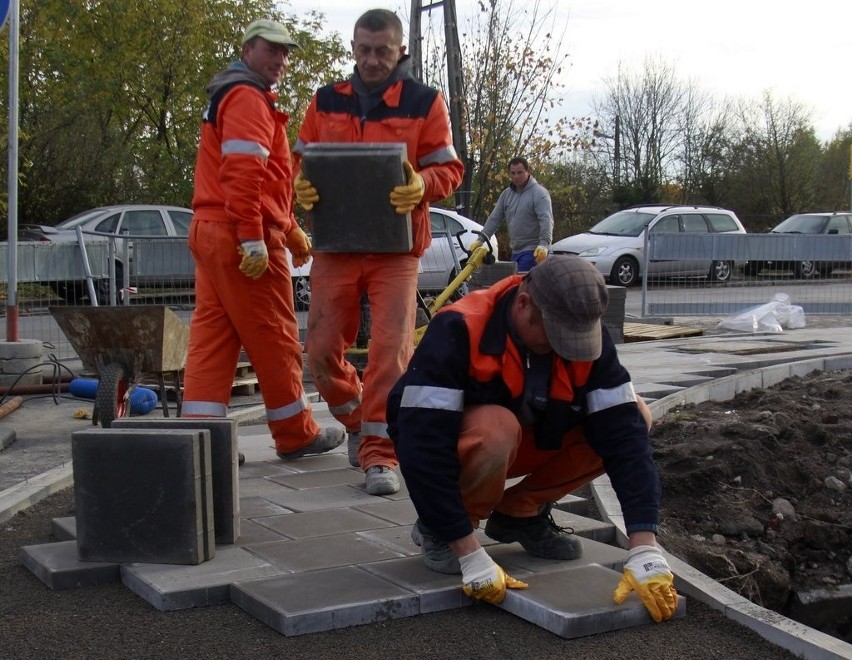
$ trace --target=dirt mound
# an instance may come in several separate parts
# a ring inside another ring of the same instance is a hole
[[[836,371],[791,378],[770,389],[748,391],[727,402],[709,402],[673,410],[655,424],[650,436],[663,485],[660,541],[667,550],[756,603],[848,641],[852,641],[852,371]]]

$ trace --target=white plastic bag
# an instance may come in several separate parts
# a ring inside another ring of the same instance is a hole
[[[791,329],[802,328],[806,326],[805,316],[801,306],[791,305],[789,295],[784,293],[776,293],[770,302],[743,311],[720,321],[719,327],[746,332],[759,333],[781,333],[784,328]]]

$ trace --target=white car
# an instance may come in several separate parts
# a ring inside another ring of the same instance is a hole
[[[480,238],[479,233],[483,229],[482,225],[451,210],[432,207],[430,211],[430,220],[432,235],[432,241],[430,246],[421,257],[418,279],[418,290],[425,293],[438,293],[444,290],[456,276],[459,268],[464,266],[468,256],[469,244]],[[310,263],[298,269],[290,269],[293,276],[296,308],[304,310],[310,303]],[[488,240],[496,259],[498,252],[498,243],[495,236]]]
[[[627,287],[635,285],[646,274],[640,271],[644,266],[644,250],[646,233],[747,233],[733,211],[716,207],[697,206],[643,205],[616,212],[598,223],[586,232],[559,240],[552,245],[553,254],[574,254],[586,259],[600,271],[610,284]],[[730,279],[736,266],[743,265],[728,261],[692,260],[676,260],[652,261],[648,267],[650,277],[682,277],[703,276],[714,282],[725,282]]]

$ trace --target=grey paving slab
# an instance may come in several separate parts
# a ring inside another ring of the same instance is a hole
[[[305,572],[394,558],[398,558],[400,554],[382,546],[354,533],[345,533],[331,536],[294,540],[288,540],[252,545],[249,549],[258,556],[284,571]]]
[[[244,519],[251,519],[261,517],[283,515],[291,512],[285,508],[271,502],[263,497],[255,496],[249,497],[241,497],[241,514]]]
[[[411,539],[412,524],[405,525],[395,525],[387,528],[358,532],[358,535],[404,555],[415,555],[420,556],[422,550]],[[482,546],[492,545],[496,542],[487,537],[481,528],[474,531],[475,535]]]
[[[385,500],[384,498],[372,497],[369,503],[359,504],[354,507],[358,510],[400,525],[412,525],[417,519],[417,514],[413,504],[409,499],[401,500]]]
[[[517,568],[537,574],[557,572],[569,568],[592,564],[598,564],[611,569],[621,570],[627,559],[627,551],[619,548],[578,536],[583,548],[582,556],[578,559],[561,561],[544,559],[530,555],[517,543],[492,545],[488,549],[489,555],[499,564],[508,570]]]
[[[276,485],[277,491],[262,495],[274,503],[294,511],[313,511],[334,508],[338,508],[373,503],[378,499],[374,496],[367,494],[365,490],[351,485],[342,485],[298,491],[285,491],[283,486]]]
[[[241,547],[253,546],[259,544],[285,540],[285,537],[273,530],[258,523],[253,520],[243,520],[241,523],[241,535],[234,545]]]
[[[247,462],[238,468],[238,474],[241,481],[250,478],[260,478],[298,474],[298,472],[290,468],[281,461],[256,461],[254,462]],[[244,494],[241,490],[241,498]]]
[[[555,503],[554,508],[565,511],[582,515],[588,512],[588,501],[586,498],[568,493]]]
[[[93,429],[75,432],[72,436],[77,547],[79,559],[90,561],[122,562],[139,561],[185,564],[198,564],[215,554],[209,431],[190,429],[183,430]]]
[[[269,496],[280,495],[282,491],[288,490],[280,484],[271,481],[265,477],[259,477],[255,478],[243,478],[240,482],[240,491],[241,497],[261,497],[269,499]]]
[[[610,544],[614,542],[615,538],[615,530],[614,526],[608,523],[588,517],[553,508],[551,514],[555,523],[560,527],[572,529],[574,534],[605,544]]]
[[[252,553],[237,547],[228,546],[220,548],[214,558],[200,565],[186,566],[135,563],[121,566],[121,579],[125,586],[159,610],[173,610],[228,603],[230,599],[230,585],[243,581],[280,576],[285,572]]]
[[[419,613],[418,595],[357,567],[344,567],[335,569],[240,583],[231,586],[231,602],[283,635],[294,636],[413,616]],[[369,655],[369,650],[365,648],[365,655]]]
[[[51,521],[51,536],[58,541],[76,540],[76,518],[73,516],[67,516],[69,517],[55,518]]]
[[[419,598],[419,613],[423,614],[469,606],[475,602],[461,591],[461,575],[447,575],[434,572],[426,568],[419,556],[360,565],[362,569],[416,594]]]
[[[615,605],[611,598],[621,576],[618,572],[597,565],[589,565],[581,567],[563,570],[545,575],[536,575],[525,578],[530,588],[526,590],[508,590],[505,600],[499,607],[564,638],[573,638],[607,632],[633,626],[650,624],[652,620],[636,595],[632,593],[622,605]],[[675,618],[685,616],[686,601],[680,596]]]
[[[100,562],[84,562],[79,560],[77,554],[77,545],[75,540],[25,546],[21,548],[21,559],[23,564],[46,585],[53,590],[61,590],[94,586],[116,582],[120,579],[120,565],[116,563]]]
[[[299,490],[338,485],[356,485],[364,483],[364,474],[359,470],[349,467],[286,474],[272,475],[265,478],[271,481],[292,489]]]
[[[239,525],[240,521],[237,437],[237,422],[231,419],[189,418],[166,419],[130,417],[115,420],[110,428],[169,429],[198,429],[208,431],[210,436],[210,461],[212,481],[213,516],[215,544],[232,544],[239,536]]]
[[[637,394],[647,399],[658,399],[676,393],[685,389],[685,387],[675,386],[663,383],[653,383],[646,383],[636,384],[634,388]]]
[[[292,539],[312,538],[350,532],[356,532],[375,529],[393,527],[393,523],[354,509],[329,509],[331,510],[301,513],[293,513],[277,516],[254,518],[253,522],[266,527],[285,537]]]

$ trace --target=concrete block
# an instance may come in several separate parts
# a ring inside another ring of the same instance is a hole
[[[252,520],[243,520],[241,524],[241,535],[235,545],[241,547],[250,548],[262,544],[279,541],[286,540],[286,537],[269,528],[262,525]]]
[[[418,595],[353,566],[235,584],[231,588],[231,602],[280,633],[289,636],[294,636],[413,616],[419,613]]]
[[[363,489],[348,485],[333,486],[299,491],[286,491],[279,485],[269,482],[273,487],[269,493],[262,493],[263,497],[278,505],[294,511],[313,511],[333,508],[352,507],[376,502],[377,498],[368,494]]]
[[[283,572],[250,552],[239,547],[226,547],[219,550],[214,558],[200,565],[186,566],[138,563],[123,565],[121,569],[121,580],[125,586],[159,610],[175,610],[203,606],[224,604],[230,602],[230,585],[238,582],[281,576]]]
[[[72,433],[78,558],[85,561],[197,564],[215,555],[212,514],[212,487],[209,468],[210,442],[208,430],[185,430],[94,429]]]
[[[304,513],[294,513],[269,517],[255,518],[254,522],[268,528],[285,537],[292,539],[312,538],[350,532],[354,532],[391,527],[393,523],[354,509],[329,509],[329,510]]]
[[[290,513],[288,510],[270,502],[264,498],[254,496],[252,497],[241,497],[240,506],[241,515],[244,520],[269,516],[277,516]]]
[[[285,571],[304,572],[390,559],[398,558],[402,555],[353,533],[346,533],[329,536],[305,539],[280,541],[255,545],[250,548],[252,552],[277,567]]]
[[[437,573],[430,570],[424,565],[420,556],[363,564],[359,568],[418,595],[419,601],[419,613],[424,614],[451,609],[455,609],[472,605],[475,601],[464,594],[461,587],[461,576]]]
[[[505,600],[499,607],[527,621],[568,639],[608,632],[634,626],[651,624],[653,621],[634,592],[622,605],[615,605],[611,598],[620,578],[620,573],[600,566],[589,565],[578,568],[523,578],[530,585],[528,590],[508,590]],[[682,597],[678,597],[679,602],[675,617],[679,618],[685,615],[687,601]]]
[[[417,513],[411,500],[386,500],[382,501],[382,498],[372,497],[373,501],[369,503],[359,503],[354,508],[360,511],[396,524],[405,525],[413,525],[417,518]]]
[[[541,574],[558,572],[567,569],[592,564],[597,564],[615,570],[621,571],[627,559],[627,550],[601,543],[582,537],[578,537],[583,547],[583,552],[580,558],[573,560],[552,560],[535,557],[529,554],[517,543],[492,545],[488,549],[489,555],[509,572],[514,575],[513,569],[522,569],[531,573]]]
[[[120,581],[120,564],[105,562],[83,562],[77,558],[77,543],[73,540],[59,542],[25,546],[21,547],[21,559],[23,564],[46,585],[53,590],[61,590],[100,585]]]
[[[328,486],[345,485],[360,485],[364,483],[364,474],[359,470],[341,467],[341,468],[298,473],[274,474],[264,478],[295,490],[301,490]]]
[[[237,423],[230,419],[205,419],[189,418],[167,419],[145,419],[132,417],[116,419],[111,428],[168,429],[203,429],[209,431],[210,435],[214,527],[215,531],[215,543],[220,544],[233,544],[239,536],[240,525],[237,435]]]
[[[390,203],[389,196],[394,187],[406,182],[402,163],[407,157],[405,143],[313,143],[306,146],[302,155],[302,172],[318,191],[319,199],[310,212],[312,224],[312,240],[315,251],[326,252],[396,253],[411,251],[412,245],[411,214],[399,215]]]

